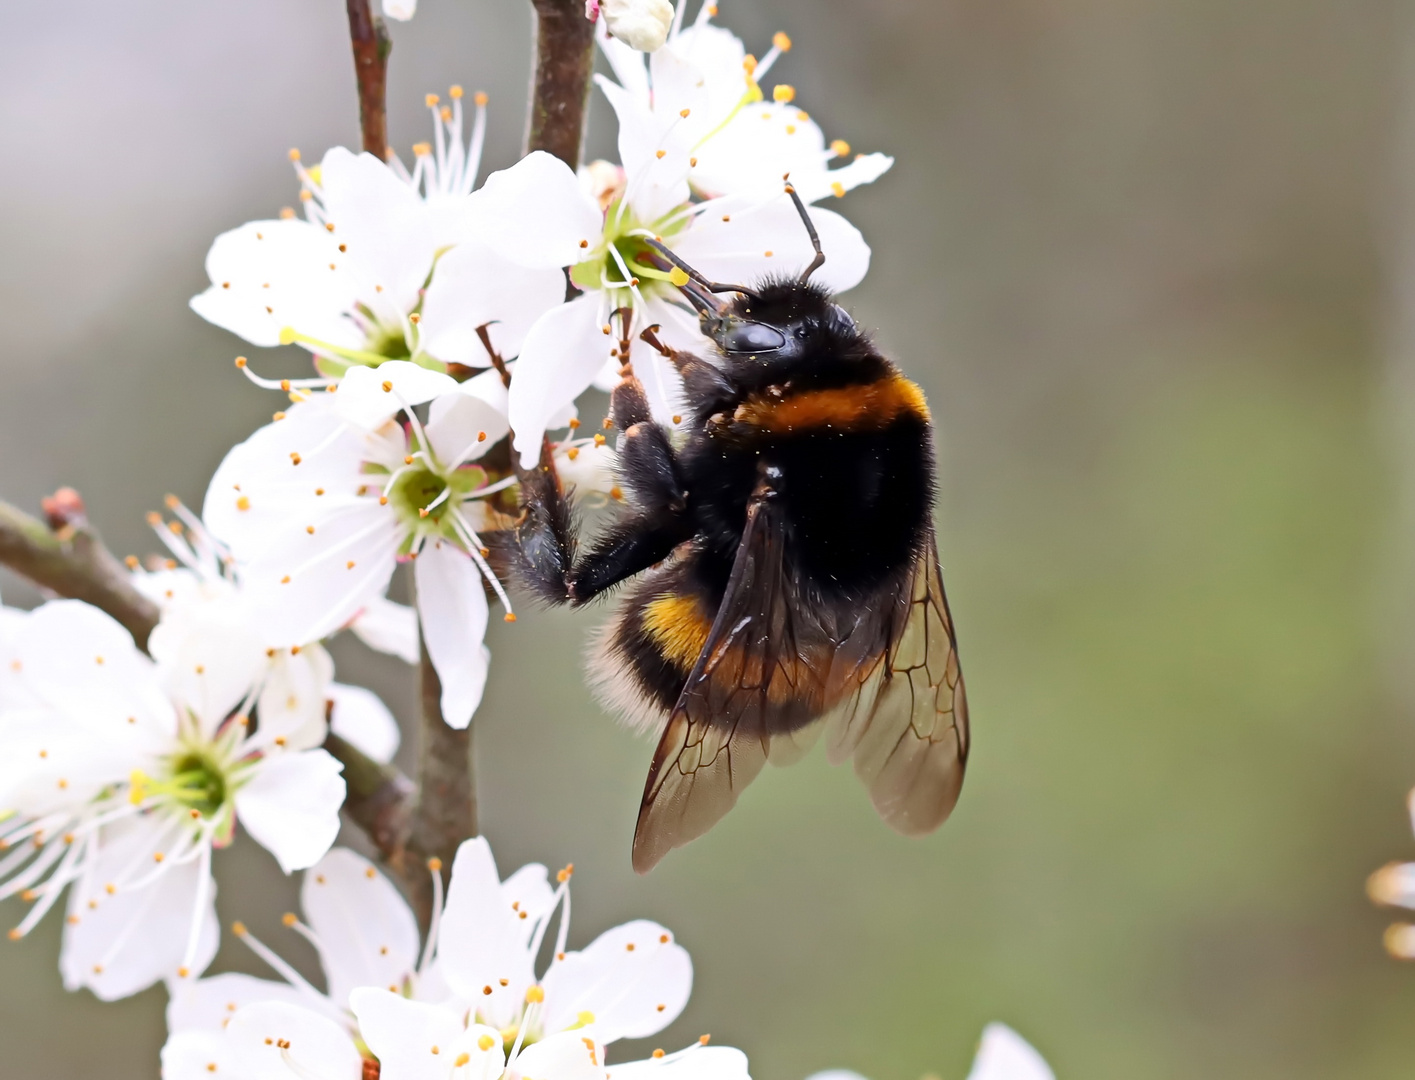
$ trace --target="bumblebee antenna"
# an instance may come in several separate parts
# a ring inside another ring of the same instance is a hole
[[[688,276],[692,281],[696,282],[712,293],[731,292],[738,292],[754,300],[759,299],[757,294],[743,285],[712,282],[699,272],[685,262],[662,243],[654,238],[645,241],[661,256]]]
[[[787,180],[784,191],[790,196],[810,238],[815,254],[813,260],[798,278],[799,283],[806,283],[812,274],[826,261],[817,232],[803,203],[792,184],[789,183],[789,174],[782,179]]]

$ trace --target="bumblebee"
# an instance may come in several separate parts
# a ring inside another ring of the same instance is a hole
[[[882,355],[828,291],[808,279],[826,259],[805,208],[787,185],[813,243],[815,258],[797,279],[767,278],[751,287],[711,282],[659,243],[654,248],[717,351],[707,359],[662,346],[651,327],[641,335],[681,373],[688,410],[677,436],[652,419],[644,390],[627,365],[611,399],[625,500],[613,522],[581,551],[577,523],[548,458],[522,477],[522,511],[512,542],[520,579],[550,603],[583,604],[630,581],[591,658],[591,678],[606,704],[660,734],[644,790],[632,850],[634,870],[646,873],[669,851],[707,832],[766,764],[795,762],[823,732],[832,764],[851,759],[883,821],[907,836],[929,833],[946,819],[959,797],[970,742],[965,691],[930,518],[935,486],[930,415],[922,391]]]

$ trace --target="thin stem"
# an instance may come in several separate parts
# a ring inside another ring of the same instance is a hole
[[[578,167],[585,126],[593,63],[594,25],[586,18],[583,0],[531,0],[536,17],[532,94],[528,119],[526,142],[526,151],[545,150],[560,158],[573,169]]]
[[[158,607],[135,589],[128,569],[105,548],[97,532],[88,524],[80,500],[76,509],[70,507],[62,518],[51,513],[51,526],[6,503],[0,501],[0,562],[58,596],[83,600],[108,613],[128,630],[140,648],[146,648],[147,638],[158,620]]]
[[[346,0],[358,90],[361,131],[363,149],[384,161],[388,153],[386,100],[386,79],[387,59],[391,49],[391,41],[382,17],[372,16],[369,0]]]

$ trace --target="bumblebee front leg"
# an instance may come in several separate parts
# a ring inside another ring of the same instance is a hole
[[[639,379],[627,373],[611,394],[611,419],[623,434],[618,445],[620,477],[641,510],[650,514],[665,513],[680,514],[686,507],[686,493],[682,487],[668,430],[652,419],[649,403]]]

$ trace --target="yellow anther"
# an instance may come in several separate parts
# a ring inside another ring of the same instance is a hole
[[[619,501],[623,499],[623,493],[621,488],[616,485],[611,487],[609,492],[609,496],[612,500]]]
[[[450,122],[452,117],[452,111],[450,107],[443,105],[439,112],[441,119],[445,122]]]
[[[474,103],[479,107],[483,107],[487,104],[489,99],[487,93],[479,91],[474,94]]]
[[[292,452],[289,454],[292,464],[293,465],[298,466],[303,460],[299,452]]]
[[[687,118],[690,114],[690,109],[685,108],[680,111],[680,117]]]
[[[773,256],[773,251],[769,249],[764,251],[764,257],[769,258]]]
[[[669,272],[669,280],[672,285],[679,287],[685,286],[689,282],[690,278],[686,271],[677,266],[673,266]]]
[[[479,431],[477,438],[477,443],[484,442],[487,438],[487,433],[484,431]]]
[[[526,992],[526,1002],[533,1004],[538,1004],[544,1002],[544,992],[540,985],[531,985]]]
[[[391,392],[393,385],[391,381],[384,381],[382,384],[382,388],[384,392]]]
[[[415,156],[429,156],[431,153],[431,147],[429,143],[423,142],[413,144],[412,151]]]
[[[160,852],[154,852],[153,857],[154,862],[159,863],[163,862],[165,858],[164,853]]]
[[[597,432],[593,440],[595,445],[598,446],[604,445],[606,439],[604,435]]]
[[[662,1059],[665,1055],[665,1051],[660,1048],[653,1050],[652,1056],[656,1059]]]
[[[279,410],[272,414],[272,421],[279,421],[285,419],[286,414],[283,410]]]
[[[850,144],[844,140],[836,139],[830,144],[830,148],[833,154],[837,156],[847,156],[850,152]]]
[[[754,74],[758,63],[756,57],[752,54],[747,54],[743,60],[743,68],[750,79]]]
[[[185,966],[180,966],[177,971],[179,978],[187,978],[190,974],[190,970]]]
[[[503,617],[503,621],[507,623],[513,623],[517,621],[516,615],[512,612],[507,612]],[[525,913],[522,913],[522,917],[525,918]]]
[[[439,858],[434,856],[427,860],[427,867],[430,872],[440,872],[443,866],[443,861]]]
[[[462,86],[454,84],[449,89],[449,97],[455,100],[460,99],[465,95]]]
[[[366,868],[365,874],[366,878],[371,880],[376,878],[376,870],[372,867]]]
[[[656,159],[661,159],[666,155],[666,150],[662,149],[658,149],[655,153]]]
[[[426,508],[419,508],[419,514],[420,518],[426,518],[429,514],[429,510]]]
[[[425,105],[430,108],[437,106],[440,100],[439,95],[430,93],[425,96]]]
[[[313,193],[308,189],[303,189],[298,196],[303,201],[310,201],[313,197]],[[263,238],[258,234],[257,234],[258,238]]]
[[[135,570],[139,568],[140,563],[137,557],[133,555],[125,556],[124,563],[131,570]]]
[[[301,160],[301,152],[296,148],[291,148],[288,152],[289,161],[298,162]]]
[[[492,1036],[484,1034],[479,1037],[477,1044],[479,1049],[485,1052],[490,1050],[495,1043],[495,1041]]]
[[[404,465],[411,465],[415,458],[411,455],[405,455],[404,460]]]
[[[467,1064],[470,1060],[470,1054],[466,1052],[462,1052],[454,1061],[454,1068],[459,1068]],[[489,1038],[486,1036],[482,1036],[482,1038]]]
[[[280,580],[280,584],[286,584],[290,583],[291,579],[290,575],[284,575]]]
[[[788,103],[795,99],[795,88],[787,84],[779,84],[773,88],[773,100],[779,103]]]
[[[19,928],[17,927],[8,931],[7,936],[10,941],[19,941],[23,935]]]
[[[580,453],[579,448],[572,447],[567,450],[566,455],[568,460],[572,461],[576,460]]]
[[[295,219],[296,213],[293,207],[286,207],[282,207],[279,213],[280,219],[285,220]]]
[[[710,1042],[711,1034],[703,1034],[698,1040],[700,1045],[706,1045]]]
[[[283,326],[279,333],[279,341],[281,345],[288,345],[293,343],[296,338],[296,332],[293,327],[287,326]]]
[[[841,182],[836,181],[831,184],[831,191],[835,197],[843,197],[846,192],[846,190]]]
[[[297,917],[294,913],[288,912],[282,915],[282,923],[285,927],[290,928],[294,927],[298,921]]]

